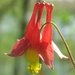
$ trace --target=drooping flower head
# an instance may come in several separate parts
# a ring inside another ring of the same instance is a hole
[[[68,58],[62,54],[59,49],[52,40],[52,25],[50,24],[46,24],[44,28],[42,34],[41,31],[41,27],[42,27],[41,23],[41,19],[44,7],[46,7],[46,22],[48,22],[52,21],[52,11],[54,6],[55,5],[44,2],[39,3],[39,2],[35,4],[33,12],[30,20],[27,26],[25,34],[23,38],[17,41],[14,47],[13,48],[11,53],[6,55],[14,57],[20,56],[26,53],[26,58],[29,63],[30,63],[28,67],[28,69],[32,74],[37,73],[41,70],[41,63],[39,61],[40,57],[46,65],[51,69],[53,69],[54,55],[54,51],[58,54],[60,58]]]

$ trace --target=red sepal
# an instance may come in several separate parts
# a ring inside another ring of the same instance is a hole
[[[53,69],[54,56],[54,52],[51,45],[47,43],[43,42],[41,43],[40,43],[38,51],[40,57],[44,62],[50,69]]]
[[[27,50],[29,48],[30,44],[30,43],[27,39],[21,38],[23,39],[18,40],[14,47],[13,48],[11,53],[6,55],[10,56],[15,57],[23,55]]]

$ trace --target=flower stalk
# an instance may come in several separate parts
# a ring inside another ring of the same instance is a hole
[[[43,24],[40,30],[41,31],[43,27],[47,24],[51,24],[55,27],[61,38],[66,48],[69,55],[69,57],[75,69],[75,61],[73,57],[70,49],[64,37],[60,31],[58,27],[55,23],[51,22],[47,22]]]

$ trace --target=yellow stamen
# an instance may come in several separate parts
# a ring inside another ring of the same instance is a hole
[[[39,56],[37,50],[35,50],[29,49],[26,56],[27,61],[30,63],[28,67],[28,69],[32,74],[36,73],[40,73],[39,72],[41,69],[41,64],[39,62]]]

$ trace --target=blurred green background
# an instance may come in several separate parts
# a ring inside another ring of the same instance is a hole
[[[0,0],[0,75],[31,75],[27,69],[28,64],[25,58],[25,55],[24,55],[20,57],[15,58],[4,55],[5,52],[10,53],[13,47],[16,42],[16,40],[22,38],[29,20],[30,20],[31,15],[33,11],[34,4],[39,1],[42,1],[40,0]],[[44,0],[49,3],[53,3],[55,7],[54,6],[53,15],[53,22],[57,24],[60,29],[60,30],[65,38],[70,48],[74,58],[75,58],[75,0]],[[70,60],[61,60],[55,52],[54,68],[55,69],[51,71],[50,69],[46,67],[46,65],[42,62],[43,66],[42,64],[43,67],[39,74],[36,75],[75,75],[75,70]],[[55,29],[53,27],[53,39],[54,41],[60,49],[62,53],[66,55],[67,57],[68,55],[68,54],[64,45],[60,37]],[[44,11],[42,22],[45,23],[45,15],[46,11]]]

